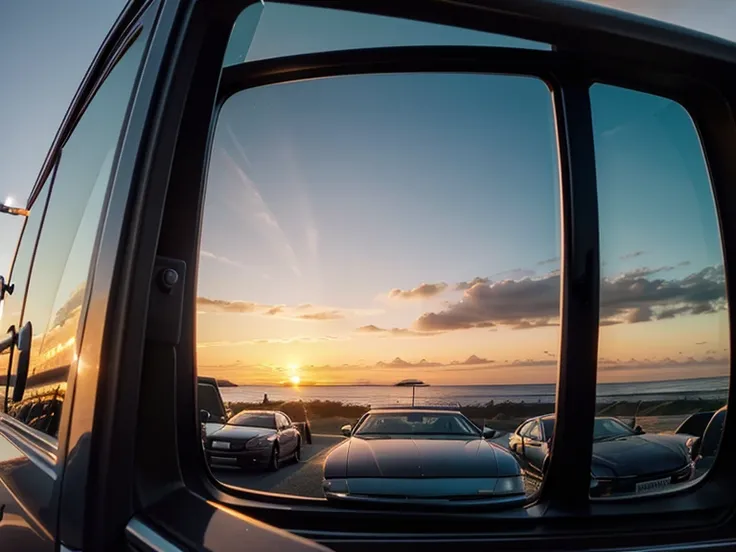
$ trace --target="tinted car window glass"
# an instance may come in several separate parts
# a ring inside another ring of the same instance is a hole
[[[450,414],[421,414],[379,414],[369,415],[356,431],[354,435],[389,434],[403,434],[420,435],[443,434],[478,435],[478,431],[459,416]]]
[[[550,45],[512,37],[429,23],[325,8],[268,2],[264,5],[256,3],[245,9],[235,23],[230,39],[225,59],[225,66],[249,61],[316,52],[391,46],[451,45],[497,46],[539,49],[550,49]]]
[[[226,415],[222,407],[222,403],[217,390],[214,386],[201,383],[198,386],[198,400],[199,408],[208,411],[212,417],[221,421],[225,421],[224,419]]]
[[[242,412],[233,417],[228,423],[232,425],[236,425],[245,426],[275,429],[277,428],[277,416],[270,414],[251,414],[244,412]]]
[[[554,432],[554,420],[550,419],[542,419],[542,424],[544,432],[544,438],[548,440],[553,438]]]
[[[533,422],[529,422],[524,424],[523,424],[519,430],[518,429],[518,434],[522,436],[527,436],[529,433],[531,429],[532,425]]]
[[[528,434],[531,439],[541,441],[542,438],[540,426],[538,422],[534,422],[531,426]]]
[[[541,466],[545,456],[512,457],[507,435],[527,419],[554,412],[559,341],[560,249],[559,176],[551,95],[545,83],[533,78],[475,74],[415,74],[349,75],[258,87],[235,93],[220,109],[210,160],[200,250],[197,308],[197,360],[199,375],[229,381],[220,390],[233,411],[273,408],[299,420],[305,457],[292,486],[215,469],[214,475],[230,484],[324,498],[321,486],[332,445],[344,438],[341,429],[372,409],[415,406],[456,408],[466,417],[499,433],[491,453],[509,456],[509,467],[528,461]],[[450,433],[462,432],[474,439],[479,430],[457,423]],[[417,450],[406,442],[396,453],[408,457]],[[459,447],[455,434],[448,436],[448,446]]]
[[[33,256],[50,187],[50,182],[53,177],[53,170],[30,208],[30,213],[25,221],[13,264],[8,281],[15,286],[14,294],[5,294],[2,303],[2,312],[0,326],[4,329],[17,326],[20,319]],[[5,409],[5,394],[9,384],[7,374],[10,357],[10,349],[6,351],[0,358],[0,366],[2,370],[0,377],[1,408]]]
[[[10,414],[34,427],[54,436],[58,430],[58,419],[64,399],[68,374],[77,350],[77,331],[103,205],[123,123],[142,56],[144,44],[139,39],[131,44],[97,91],[62,150],[34,260],[33,268],[21,323],[31,322],[33,329],[30,362],[27,384],[22,400],[10,406]]]
[[[614,439],[602,434],[593,447],[591,493],[597,496],[644,495],[651,492],[671,489],[706,472],[706,464],[693,463],[693,452],[684,435],[674,433],[695,412],[716,411],[726,403],[729,383],[729,331],[724,268],[719,228],[709,176],[696,128],[686,110],[673,100],[597,83],[590,90],[592,108],[599,202],[601,259],[600,318],[596,435],[608,425],[607,418],[617,418],[621,423],[609,427],[622,435]]]

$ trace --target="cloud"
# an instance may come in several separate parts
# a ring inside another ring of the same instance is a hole
[[[415,329],[422,331],[442,331],[486,327],[490,324],[504,324],[517,326],[526,320],[530,322],[551,319],[559,315],[560,279],[557,274],[537,279],[507,280],[491,284],[478,283],[464,292],[462,300],[452,304],[442,311],[422,314],[414,323]]]
[[[200,311],[209,312],[240,313],[253,313],[260,310],[273,308],[271,306],[263,305],[254,302],[244,301],[230,301],[218,299],[213,299],[205,297],[197,297],[197,307]]]
[[[335,310],[325,311],[299,315],[296,317],[303,320],[318,320],[320,321],[342,319],[345,318],[344,314],[339,311]]]
[[[560,259],[559,257],[553,257],[548,259],[547,259],[537,262],[537,266],[541,266],[549,264],[559,263]]]
[[[674,270],[674,266],[663,266],[657,268],[641,267],[624,273],[624,276],[631,277],[645,277],[653,275],[658,273],[670,271]]]
[[[558,324],[547,319],[546,320],[542,319],[543,320],[523,320],[519,323],[512,327],[513,330],[521,330],[552,326],[557,326]]]
[[[460,291],[464,291],[471,288],[476,284],[480,283],[481,284],[487,284],[491,282],[490,278],[476,277],[469,281],[459,282],[455,285],[455,290]]]
[[[418,332],[405,328],[392,328],[388,329],[379,327],[372,324],[370,325],[362,326],[356,329],[357,333],[374,334],[386,337],[426,337],[435,335],[439,332]]]
[[[537,274],[534,270],[520,268],[516,268],[494,274],[495,277],[504,277],[504,279],[521,279],[531,277]]]
[[[234,341],[223,341],[201,342],[197,342],[197,348],[228,347],[233,347],[247,345],[262,345],[281,344],[304,343],[319,343],[350,339],[348,337],[328,336],[301,336],[278,338],[262,338]]]
[[[443,292],[448,287],[447,283],[442,282],[431,284],[423,283],[416,287],[410,290],[392,289],[388,294],[390,298],[401,299],[426,299],[437,295]]]
[[[605,359],[599,360],[599,368],[604,371],[620,371],[632,369],[672,368],[678,366],[727,366],[729,362],[728,357],[721,357],[708,356],[698,359],[691,357],[682,360],[674,359],[667,357],[660,359],[637,359],[633,358],[626,361],[616,361]]]
[[[246,268],[242,263],[232,260],[227,257],[223,256],[219,256],[215,254],[205,250],[200,250],[200,258],[205,258],[214,260],[228,265],[233,266],[240,268]]]
[[[228,313],[249,314],[308,321],[324,321],[363,316],[380,315],[383,311],[375,309],[354,309],[335,307],[320,306],[308,304],[302,304],[292,307],[285,305],[269,305],[248,301],[215,299],[204,297],[197,297],[197,313]]]
[[[692,261],[686,260],[677,264],[678,267],[685,267],[690,265]]]
[[[705,314],[725,310],[725,279],[722,265],[708,267],[680,279],[650,278],[667,267],[656,269],[640,269],[621,274],[615,278],[602,278],[600,300],[602,325],[645,322],[650,320],[672,318],[676,316]],[[556,325],[559,314],[560,278],[559,274],[549,274],[542,277],[483,284],[479,282],[464,292],[462,300],[448,305],[441,311],[422,314],[413,324],[416,331],[445,331],[485,327],[490,324],[505,325],[517,329],[527,329]]]
[[[646,322],[652,320],[653,313],[651,307],[648,306],[644,306],[633,309],[627,313],[626,318],[626,322],[631,323]]]
[[[622,260],[626,260],[636,258],[641,256],[645,254],[645,252],[643,251],[637,251],[633,252],[620,256],[621,261]]]

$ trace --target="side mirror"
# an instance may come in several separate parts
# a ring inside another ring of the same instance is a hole
[[[30,354],[32,337],[32,325],[29,320],[21,329],[17,338],[17,347],[19,355],[18,362],[17,371],[14,384],[13,395],[12,399],[14,403],[22,400],[26,386],[29,367]]]
[[[201,411],[200,409],[200,414],[199,418],[201,423],[206,423],[211,419],[211,415],[209,411],[202,409]]]
[[[634,429],[634,431],[636,435],[640,435],[644,434],[644,432],[641,426],[639,425],[637,425]]]
[[[486,439],[492,439],[496,434],[496,430],[493,429],[489,427],[484,427],[482,433],[483,438]]]
[[[347,437],[350,437],[352,432],[352,426],[348,424],[349,425],[346,425],[342,426],[341,431],[342,434]]]

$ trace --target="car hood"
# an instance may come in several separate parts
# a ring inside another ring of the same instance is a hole
[[[232,425],[205,423],[207,437],[213,439],[227,441],[237,441],[248,440],[255,437],[275,434],[276,430],[264,428]]]
[[[602,466],[611,470],[619,477],[636,476],[673,471],[683,467],[689,462],[689,453],[680,439],[665,435],[644,434],[624,437],[613,440],[593,443],[593,475],[601,475],[596,472],[596,466]]]
[[[332,451],[325,462],[325,476],[352,477],[430,478],[453,477],[491,477],[513,475],[519,474],[518,464],[507,459],[510,455],[498,447],[485,440],[474,438],[470,439],[366,438],[352,437]]]

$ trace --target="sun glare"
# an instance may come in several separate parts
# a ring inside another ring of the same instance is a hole
[[[290,380],[293,385],[299,385],[301,380],[299,376],[295,375],[293,376],[291,376]]]

